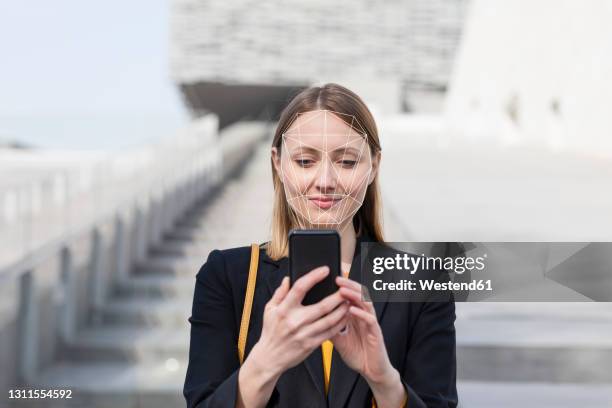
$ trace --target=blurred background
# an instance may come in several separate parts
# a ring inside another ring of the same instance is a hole
[[[337,82],[360,94],[376,117],[382,145],[381,179],[387,241],[612,241],[612,124],[609,105],[612,98],[612,3],[605,0],[405,0],[269,1],[171,0],[84,2],[62,0],[52,3],[28,0],[0,4],[0,403],[0,407],[183,407],[182,388],[185,375],[194,277],[211,250],[267,241],[272,197],[269,146],[279,112],[296,92],[310,85]],[[612,303],[497,303],[457,303],[458,387],[461,407],[612,407]],[[72,400],[9,400],[10,388],[73,389]]]

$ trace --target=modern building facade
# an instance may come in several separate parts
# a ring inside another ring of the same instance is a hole
[[[172,7],[170,64],[173,79],[180,88],[189,108],[196,116],[210,110],[220,114],[222,126],[244,116],[274,115],[293,92],[312,83],[333,81],[355,85],[360,94],[389,110],[410,110],[402,92],[412,89],[445,90],[459,38],[466,0],[407,0],[375,1],[367,0],[307,1],[239,0],[230,2],[219,0],[173,0]]]

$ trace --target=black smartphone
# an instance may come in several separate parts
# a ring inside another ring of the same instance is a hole
[[[306,294],[302,302],[303,305],[308,305],[316,303],[339,289],[334,279],[340,275],[340,238],[337,230],[327,230],[315,229],[313,230],[291,230],[289,234],[289,252],[290,276],[291,286],[299,278],[317,267],[326,265],[330,268],[330,272],[325,279],[319,282]]]

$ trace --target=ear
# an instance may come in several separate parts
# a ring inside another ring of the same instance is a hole
[[[377,151],[373,157],[372,156],[371,171],[369,176],[368,185],[369,185],[373,182],[377,175],[379,170],[381,158],[381,152]]]
[[[273,166],[281,181],[282,184],[283,180],[281,169],[281,165],[280,160],[281,162],[280,152],[276,146],[271,147],[271,158]]]

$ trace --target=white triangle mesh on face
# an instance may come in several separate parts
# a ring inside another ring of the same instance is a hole
[[[372,161],[370,148],[365,130],[354,116],[328,110],[316,110],[297,114],[282,137],[280,174],[289,206],[296,214],[301,227],[315,226],[321,228],[338,228],[356,213],[363,203],[372,170]]]

